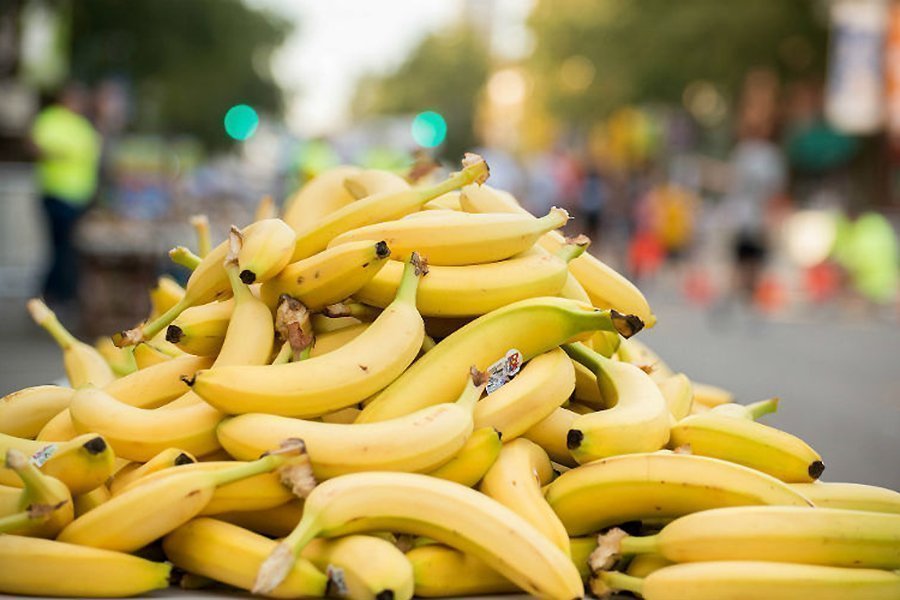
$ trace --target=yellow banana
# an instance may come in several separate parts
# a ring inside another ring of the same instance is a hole
[[[583,580],[587,583],[592,573],[589,563],[589,558],[598,545],[598,536],[586,536],[580,537],[570,538],[570,550],[571,558]]]
[[[181,526],[202,511],[214,494],[216,487],[279,468],[302,451],[302,444],[295,443],[254,462],[219,470],[186,472],[156,479],[123,492],[101,505],[71,522],[59,535],[59,541],[125,552],[132,552]]]
[[[303,516],[296,529],[280,543],[261,567],[254,586],[255,591],[264,593],[278,585],[289,571],[304,547],[315,537],[333,537],[355,533],[387,530],[429,537],[476,556],[529,593],[543,598],[576,598],[584,595],[580,576],[568,557],[525,520],[495,501],[465,486],[420,474],[387,472],[371,472],[351,474],[326,481],[315,488],[305,501]]]
[[[99,506],[107,501],[112,497],[108,487],[105,485],[101,485],[92,490],[83,494],[78,495],[73,498],[74,512],[74,516],[77,518]]]
[[[374,224],[346,232],[336,237],[329,243],[329,247],[353,241],[385,241],[391,249],[395,260],[406,260],[414,250],[427,258],[429,265],[455,266],[480,264],[502,261],[530,249],[545,232],[562,227],[570,218],[564,209],[553,208],[545,217],[534,219],[524,215],[506,214],[472,214],[452,211],[426,219],[403,219]]]
[[[311,541],[304,549],[300,558],[309,560],[314,566],[329,576],[329,595],[354,600],[409,600],[413,597],[414,585],[413,567],[403,553],[392,543],[378,537],[366,535],[351,535],[331,540],[319,539]]]
[[[499,432],[504,443],[519,437],[542,420],[550,416],[553,411],[568,400],[575,387],[575,376],[571,361],[562,349],[556,348],[530,359],[516,377],[491,393],[478,403],[475,409],[475,428],[491,427]]]
[[[86,434],[64,442],[54,442],[34,441],[0,434],[0,455],[5,455],[10,448],[18,450],[27,456],[46,475],[59,479],[69,488],[72,494],[80,494],[91,490],[100,485],[111,475],[115,456],[104,438],[95,434]],[[0,468],[0,484],[21,487],[21,481],[11,469]]]
[[[497,460],[484,477],[479,487],[480,491],[518,514],[529,522],[567,555],[570,555],[569,538],[565,528],[545,500],[540,487],[553,480],[553,470],[547,455],[539,446],[525,439],[518,439],[505,443]]]
[[[174,357],[152,342],[142,342],[130,348],[133,348],[133,354],[138,370],[163,363],[173,359]]]
[[[254,211],[253,222],[268,219],[277,218],[279,213],[278,207],[271,195],[267,194],[260,198]]]
[[[402,373],[418,354],[424,335],[424,326],[415,305],[416,291],[421,271],[419,262],[414,260],[409,263],[396,299],[362,334],[339,349],[319,357],[282,365],[221,367],[198,373],[192,389],[210,404],[227,413],[263,412],[298,417],[314,417],[355,404],[380,390]]]
[[[423,211],[445,211],[449,210],[458,211],[463,211],[460,202],[460,190],[455,190],[442,195],[426,203],[422,208]]]
[[[303,501],[299,499],[294,499],[289,502],[270,509],[250,511],[234,511],[217,514],[216,518],[270,537],[285,537],[294,529],[302,516],[303,506]]]
[[[43,385],[26,388],[12,393],[0,399],[0,433],[17,437],[33,439],[48,422],[59,413],[67,408],[74,393],[74,389],[51,385]]]
[[[88,384],[103,386],[115,379],[115,375],[101,354],[93,347],[78,340],[64,328],[55,315],[40,299],[34,298],[27,302],[26,306],[33,320],[50,334],[63,352],[63,360],[65,369],[70,385],[75,388]]]
[[[118,471],[109,485],[109,491],[113,496],[118,494],[128,485],[151,474],[170,467],[196,463],[196,459],[189,453],[177,448],[167,448],[143,464],[134,462],[127,465]]]
[[[520,591],[519,587],[490,567],[480,559],[452,548],[438,544],[432,544],[414,548],[405,554],[412,566],[415,580],[415,595],[419,597],[457,597],[512,593]]]
[[[41,596],[117,598],[137,595],[168,587],[171,567],[168,563],[158,563],[126,554],[54,541],[13,535],[0,535],[0,593]]]
[[[199,356],[214,356],[219,353],[234,309],[234,298],[191,307],[183,311],[168,327],[166,331],[166,340],[185,352]]]
[[[362,241],[346,244],[325,250],[305,259],[290,264],[276,277],[263,284],[260,291],[263,301],[271,307],[275,306],[282,294],[288,294],[303,303],[308,309],[317,311],[330,304],[344,300],[354,294],[375,276],[386,264],[392,250],[383,242]]]
[[[284,438],[304,439],[316,478],[320,480],[360,471],[395,471],[428,472],[448,461],[462,448],[473,429],[472,411],[484,387],[483,374],[475,372],[457,402],[428,407],[410,415],[372,424],[341,424],[317,422],[257,413],[244,414],[224,421],[218,428],[219,442],[236,459],[249,460]]]
[[[624,455],[602,459],[566,472],[549,485],[546,491],[546,498],[571,535],[583,535],[615,524],[647,518],[669,518],[718,507],[757,505],[811,506],[808,500],[775,478],[742,466],[713,458],[665,452]]]
[[[732,600],[756,598],[770,600],[893,600],[900,596],[900,575],[885,571],[750,561],[722,561],[674,565],[657,570],[642,579],[614,572],[602,572],[591,582],[591,590],[599,597],[605,597],[613,590],[630,591],[647,600]]]
[[[258,282],[265,282],[276,276],[290,261],[296,238],[294,230],[286,223],[280,219],[271,218],[256,222],[258,230],[244,242],[238,255],[239,275],[242,282],[248,285]]]
[[[637,315],[649,328],[655,324],[656,319],[643,295],[630,281],[590,254],[585,253],[569,263],[569,270],[590,295],[593,304],[600,308],[612,308],[624,313]],[[460,203],[464,211],[474,213],[497,212],[521,213],[536,218],[518,204],[514,196],[487,186],[465,186],[462,191]],[[565,242],[562,235],[551,231],[540,238],[541,245],[550,252],[556,252]]]
[[[427,472],[430,476],[456,482],[471,488],[478,484],[497,459],[503,446],[499,433],[491,427],[484,427],[474,430],[458,453],[451,459],[433,471]]]
[[[179,568],[246,590],[251,588],[258,567],[275,546],[276,542],[235,525],[209,518],[195,518],[171,532],[163,539],[163,550],[170,561]],[[265,595],[275,598],[317,597],[325,595],[328,580],[325,574],[314,567],[311,562],[301,559],[294,566],[283,583]]]
[[[543,297],[518,302],[493,311],[473,321],[441,341],[377,396],[361,413],[359,422],[373,422],[411,413],[426,406],[451,401],[457,397],[465,384],[464,373],[473,364],[478,370],[483,370],[502,357],[511,349],[517,349],[526,361],[567,341],[599,329],[619,330],[627,337],[640,330],[640,320],[609,311],[602,311],[568,300],[550,297]]]
[[[298,234],[312,228],[318,221],[355,200],[353,196],[345,187],[344,182],[347,177],[359,173],[360,169],[354,166],[339,166],[330,169],[318,175],[306,183],[286,201],[283,217],[284,221],[294,229]]]
[[[185,289],[169,276],[163,276],[158,278],[156,287],[149,291],[151,309],[150,318],[152,319],[164,313],[181,300],[185,293]]]
[[[74,517],[72,497],[66,485],[56,478],[45,475],[29,461],[23,453],[11,447],[5,454],[5,467],[14,471],[21,481],[22,489],[14,488],[5,490],[0,506],[0,517],[5,517],[17,512],[35,510],[47,511],[46,518],[19,529],[7,529],[7,533],[39,537],[54,538]]]
[[[854,568],[900,569],[900,515],[836,509],[771,506],[753,506],[715,509],[683,516],[669,523],[656,535],[636,537],[607,534],[608,543],[601,542],[595,568],[608,569],[620,555],[657,553],[670,561],[679,563],[742,560],[757,560]]]
[[[618,358],[623,361],[640,367],[648,371],[654,379],[662,379],[673,376],[676,373],[661,359],[659,355],[644,342],[636,338],[623,341],[617,351]]]
[[[572,358],[593,371],[601,388],[601,395],[615,404],[611,408],[579,416],[574,420],[566,438],[568,447],[573,457],[581,464],[598,459],[620,454],[654,451],[664,447],[669,438],[670,416],[666,402],[654,381],[639,368],[631,364],[606,358],[581,344],[568,344],[563,347]]]
[[[713,385],[692,381],[692,387],[694,395],[694,407],[699,404],[706,408],[711,408],[723,404],[734,402],[734,395],[727,390]]]
[[[578,414],[566,408],[561,407],[554,410],[549,416],[527,430],[522,436],[543,448],[555,463],[571,467],[579,465],[568,449],[567,442],[568,433]]]
[[[900,514],[900,492],[876,486],[852,483],[828,482],[817,481],[812,483],[802,483],[788,484],[791,488],[808,498],[817,507],[835,508]]]
[[[343,183],[346,190],[356,199],[361,199],[374,194],[398,192],[410,189],[409,183],[402,177],[392,172],[380,169],[367,169],[346,176]]]
[[[310,353],[310,358],[321,356],[338,349],[355,339],[369,328],[369,323],[359,323],[350,326],[316,335],[314,343]]]
[[[666,402],[671,415],[676,421],[684,418],[691,414],[691,409],[693,401],[693,391],[690,379],[684,373],[679,373],[669,377],[656,379],[656,383]]]
[[[633,557],[629,563],[626,572],[629,576],[643,578],[656,571],[664,567],[670,566],[674,563],[657,554],[641,554]]]
[[[140,408],[155,408],[162,406],[184,394],[185,385],[183,380],[192,377],[196,371],[210,367],[213,362],[213,358],[188,355],[183,355],[166,362],[137,371],[114,381],[103,388],[105,392],[120,402]]]

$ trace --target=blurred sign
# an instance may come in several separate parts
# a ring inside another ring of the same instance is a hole
[[[833,126],[847,133],[866,134],[878,131],[884,122],[884,46],[888,17],[888,7],[885,0],[838,0],[831,5],[832,31],[826,104],[826,116]]]

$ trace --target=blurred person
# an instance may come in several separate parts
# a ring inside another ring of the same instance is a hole
[[[678,264],[688,250],[693,238],[697,201],[697,197],[684,188],[672,183],[664,183],[652,189],[649,196],[651,226],[668,260]]]
[[[600,233],[605,222],[604,218],[608,194],[606,183],[599,169],[594,163],[587,168],[583,179],[581,192],[579,198],[579,214],[583,231],[596,242],[600,237]]]
[[[55,102],[45,108],[37,115],[30,132],[30,143],[37,158],[37,174],[43,210],[46,217],[52,249],[51,261],[44,282],[42,292],[47,301],[61,307],[73,301],[76,295],[78,282],[78,264],[74,238],[77,223],[87,210],[96,192],[101,145],[101,137],[86,116],[89,103],[88,90],[79,82],[70,82],[63,87]]]

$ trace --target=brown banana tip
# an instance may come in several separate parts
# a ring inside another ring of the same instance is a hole
[[[427,275],[429,271],[427,262],[427,258],[418,253],[414,251],[411,255],[410,260],[411,264],[415,267],[416,275],[421,276]]]
[[[581,444],[584,438],[584,433],[576,429],[572,429],[567,432],[566,441],[567,448],[571,450],[577,449]]]
[[[389,247],[386,241],[380,241],[375,244],[376,257],[380,259],[384,259],[390,256],[391,252]]]
[[[825,466],[823,462],[819,460],[816,460],[809,465],[808,472],[809,476],[816,481],[821,475],[824,472]]]
[[[293,454],[300,455],[306,453],[306,448],[304,440],[297,438],[287,438],[280,443],[278,450],[273,453],[288,454]]]
[[[584,234],[580,234],[574,237],[566,237],[564,242],[568,245],[573,245],[581,247],[589,247],[591,243],[590,238]]]
[[[494,428],[494,430],[498,437],[498,439],[502,440],[503,435],[501,430]]]
[[[345,303],[337,303],[325,306],[322,310],[322,312],[326,317],[333,318],[352,316],[350,309]]]
[[[395,596],[394,592],[391,590],[382,590],[375,595],[375,600],[393,600]]]
[[[486,384],[487,376],[486,372],[480,371],[473,364],[470,368],[470,375],[475,386],[478,387]]]
[[[193,387],[196,381],[196,377],[197,375],[196,373],[190,377],[184,376],[185,375],[180,376],[180,380],[184,383],[189,387]]]
[[[105,451],[107,447],[107,444],[103,437],[98,436],[84,443],[83,446],[90,454],[95,455],[99,454]]]
[[[621,541],[629,535],[623,529],[617,528],[612,528],[608,532],[598,535],[598,545],[588,558],[588,566],[593,574],[612,568],[621,555],[620,549]]]
[[[169,342],[175,344],[181,341],[184,334],[183,330],[178,326],[173,324],[168,326],[166,332],[165,339]]]
[[[589,582],[589,587],[592,594],[600,600],[608,598],[613,594],[614,590],[598,577],[592,577]]]
[[[47,518],[56,510],[66,503],[68,501],[64,500],[54,505],[48,504],[31,504],[27,507],[26,511],[30,519],[36,519]]]
[[[617,332],[625,338],[629,338],[641,331],[644,327],[644,322],[638,316],[629,314],[623,314],[611,308],[610,315],[613,325]]]
[[[187,464],[192,464],[196,462],[193,458],[185,453],[181,453],[174,459],[174,465],[179,466]]]
[[[474,183],[480,185],[487,181],[490,175],[490,168],[489,166],[482,156],[474,153],[466,152],[462,160],[462,165],[464,169],[478,165],[483,163],[483,173],[478,174],[474,180]]]
[[[240,280],[246,285],[252,285],[256,280],[256,276],[253,272],[248,269],[240,271],[239,276]]]

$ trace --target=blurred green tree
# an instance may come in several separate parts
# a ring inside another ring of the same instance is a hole
[[[223,146],[231,141],[224,131],[223,118],[228,108],[237,103],[249,104],[259,111],[280,115],[283,102],[281,91],[270,76],[269,58],[290,30],[290,25],[278,17],[249,7],[238,0],[79,0],[72,3],[71,51],[72,76],[92,83],[106,77],[122,77],[131,83],[136,99],[134,125],[139,130],[196,135],[210,147]]]
[[[470,27],[461,24],[448,30],[427,36],[410,54],[407,60],[394,71],[382,77],[367,77],[360,84],[353,102],[354,115],[363,118],[375,115],[390,115],[413,114],[428,110],[440,113],[447,123],[447,137],[440,149],[442,156],[454,160],[475,145],[473,126],[478,95],[486,80],[490,65],[488,48],[482,36]]]
[[[680,102],[687,84],[700,79],[716,85],[728,99],[733,99],[746,72],[753,67],[771,67],[786,78],[823,77],[827,46],[827,21],[821,0],[757,0],[747,1],[689,0],[678,2],[668,0],[539,0],[528,21],[535,38],[535,50],[527,63],[537,82],[536,88],[551,113],[572,124],[588,123],[623,105],[640,101]]]

